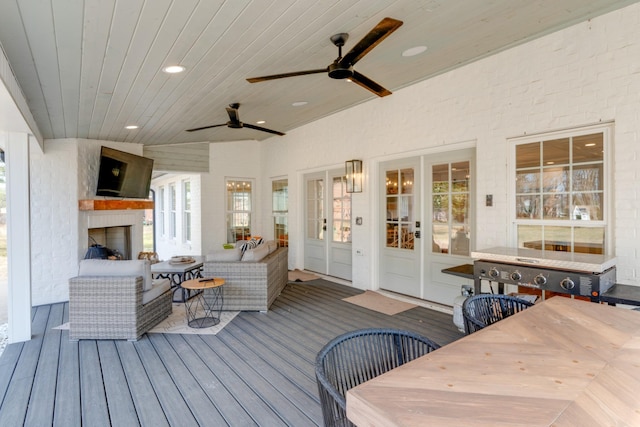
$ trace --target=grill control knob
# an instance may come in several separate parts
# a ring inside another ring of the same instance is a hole
[[[560,286],[564,289],[567,290],[571,290],[575,287],[575,283],[574,282],[571,278],[567,277],[560,282]]]
[[[539,274],[534,277],[534,283],[540,286],[545,285],[547,282],[547,278],[541,274]]]
[[[516,271],[512,272],[510,276],[512,280],[517,281],[521,280],[522,276],[522,275],[517,269]]]
[[[489,273],[488,273],[490,277],[494,278],[494,279],[499,277],[500,274],[497,268],[494,267],[490,269]]]

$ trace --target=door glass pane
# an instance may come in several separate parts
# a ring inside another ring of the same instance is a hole
[[[332,242],[348,243],[351,242],[351,193],[346,193],[346,180],[344,176],[333,178],[333,197]]]
[[[402,169],[401,172],[401,176],[402,188],[401,190],[402,194],[412,194],[414,185],[414,174],[413,169]]]
[[[469,176],[470,178],[469,161],[462,162],[452,163],[451,167],[452,183],[452,192],[469,192]]]
[[[394,170],[386,171],[386,247],[413,250],[415,246],[414,221],[414,170],[410,168],[399,170]]]
[[[398,177],[399,175],[397,170],[392,170],[394,171],[387,171],[386,176],[386,194],[397,194],[398,192]]]
[[[470,161],[432,165],[432,187],[432,231],[433,237],[432,252],[468,256],[470,252],[470,237],[471,231],[469,223],[470,209]]]
[[[324,230],[326,227],[326,222],[324,211],[324,179],[307,180],[307,238],[323,240],[324,238]]]
[[[432,229],[433,238],[432,247],[433,252],[438,253],[448,253],[449,243],[449,228],[447,224],[433,224]]]

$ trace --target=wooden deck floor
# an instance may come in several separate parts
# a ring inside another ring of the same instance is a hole
[[[324,279],[310,282],[288,284],[268,313],[242,312],[217,335],[146,334],[139,342],[85,340],[74,343],[68,341],[68,331],[52,329],[66,321],[68,305],[64,303],[37,307],[33,311],[33,340],[23,343],[10,344],[0,358],[0,426],[155,426],[282,426],[306,426],[323,425],[314,372],[314,358],[324,344],[337,335],[350,330],[366,327],[397,327],[416,331],[443,345],[462,337],[452,322],[452,316],[420,307],[392,316],[385,315],[347,303],[340,299],[362,292]]]

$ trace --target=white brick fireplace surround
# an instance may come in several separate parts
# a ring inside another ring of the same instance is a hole
[[[131,257],[136,258],[138,253],[143,250],[143,229],[142,224],[143,210],[136,209],[134,210],[115,210],[85,211],[80,213],[80,224],[87,224],[80,231],[80,241],[85,241],[87,245],[84,249],[85,253],[88,248],[88,230],[96,228],[113,227],[130,226],[131,238]]]

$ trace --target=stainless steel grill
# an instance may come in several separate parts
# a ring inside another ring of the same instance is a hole
[[[480,293],[482,280],[495,282],[501,285],[508,284],[548,291],[590,297],[592,301],[596,302],[600,301],[600,295],[612,287],[616,281],[615,257],[603,255],[546,251],[516,248],[495,247],[471,253],[474,260],[474,290],[476,294]]]

